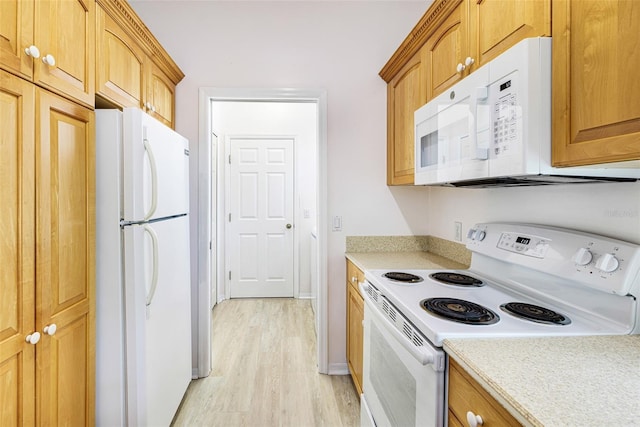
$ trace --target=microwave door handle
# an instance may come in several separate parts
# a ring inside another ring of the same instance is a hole
[[[488,160],[488,148],[482,148],[478,147],[478,117],[479,115],[478,110],[479,100],[486,100],[488,97],[488,88],[485,86],[476,87],[475,91],[471,97],[472,122],[470,132],[472,136],[472,145],[475,149],[475,159],[480,160]]]

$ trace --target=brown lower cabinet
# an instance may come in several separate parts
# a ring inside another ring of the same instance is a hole
[[[364,301],[358,290],[358,284],[364,280],[364,273],[351,262],[347,259],[347,340],[346,344],[347,350],[347,359],[349,370],[358,394],[362,394],[363,353],[363,328],[362,323],[364,319]]]
[[[0,425],[71,425],[90,426],[94,424],[95,355],[95,302],[94,217],[95,193],[94,112],[4,71],[0,71],[0,122],[2,126],[2,140],[0,144],[0,204],[4,213],[0,216],[0,258],[3,264],[0,281]]]
[[[462,368],[453,359],[449,358],[449,381],[448,404],[448,421],[450,426],[464,426],[468,425],[467,418],[469,412],[481,417],[483,427],[512,427],[521,425],[504,407],[491,396]]]

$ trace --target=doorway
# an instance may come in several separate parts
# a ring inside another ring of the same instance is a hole
[[[327,258],[326,242],[327,228],[326,162],[327,156],[326,125],[326,90],[284,89],[234,89],[200,88],[200,141],[198,146],[201,153],[204,145],[211,147],[212,131],[215,125],[219,141],[226,141],[218,144],[217,184],[218,194],[218,221],[214,226],[218,238],[213,244],[217,269],[215,279],[217,286],[218,301],[229,298],[231,294],[228,288],[228,266],[225,257],[225,223],[223,215],[230,201],[226,189],[229,179],[227,138],[214,113],[217,104],[242,104],[238,107],[245,107],[251,104],[265,104],[273,106],[288,104],[313,107],[314,134],[315,142],[307,151],[313,167],[296,166],[295,172],[296,188],[294,203],[294,224],[296,228],[294,236],[294,257],[298,254],[298,263],[294,273],[294,296],[301,298],[316,298],[314,306],[317,326],[317,364],[319,373],[328,373],[327,328],[327,276],[326,272]],[[199,365],[197,369],[199,376],[207,376],[206,361],[210,361],[210,346],[206,345],[211,329],[211,312],[198,311],[198,343],[197,348]],[[282,114],[280,118],[259,113],[250,116],[264,125],[272,124],[288,117],[291,113],[283,113],[281,108],[274,108]],[[263,134],[296,136],[296,132],[281,131],[259,132]],[[294,149],[297,161],[300,154],[297,145]],[[249,136],[237,130],[235,136]],[[313,191],[300,191],[305,185]],[[301,247],[306,251],[304,256],[299,255]],[[309,180],[308,174],[311,170],[314,179]],[[200,291],[205,291],[199,280]],[[311,283],[316,283],[315,287],[311,290]],[[312,235],[316,240],[311,245]],[[311,260],[312,251],[316,256]],[[199,188],[201,197],[203,189]],[[199,174],[202,180],[202,169]]]

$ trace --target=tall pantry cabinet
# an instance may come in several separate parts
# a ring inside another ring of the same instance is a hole
[[[184,75],[125,0],[0,0],[0,264],[0,426],[90,426],[94,424],[95,400],[95,140],[94,109],[96,105],[111,108],[138,106],[173,127],[175,87]]]
[[[0,5],[0,204],[2,211],[0,218],[0,360],[0,425],[92,425],[94,417],[95,338],[94,323],[94,227],[94,162],[94,112],[88,108],[94,101],[93,67],[95,6],[94,1],[16,1],[2,0]]]

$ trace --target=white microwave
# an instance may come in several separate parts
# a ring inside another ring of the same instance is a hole
[[[535,185],[543,184],[594,181],[626,181],[640,179],[640,170],[637,163],[600,165],[596,167],[551,168],[551,37],[541,37],[523,40],[493,60],[481,67],[415,112],[415,185],[443,185],[475,187]]]

